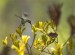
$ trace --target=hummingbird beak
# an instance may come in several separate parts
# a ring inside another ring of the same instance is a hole
[[[21,19],[22,21],[23,19],[23,18],[17,15],[14,15],[17,17]]]

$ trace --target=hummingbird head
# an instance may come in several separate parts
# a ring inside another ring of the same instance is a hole
[[[26,12],[24,12],[24,16],[27,17],[28,17],[28,13]]]

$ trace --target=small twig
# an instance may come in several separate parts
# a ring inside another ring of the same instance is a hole
[[[51,54],[49,50],[47,48],[47,51]]]
[[[44,51],[43,52],[50,54],[52,53]]]
[[[47,54],[51,54],[51,53],[44,51],[49,45],[48,45],[43,49],[42,49],[40,54],[38,55],[41,55],[42,52],[49,53]]]
[[[29,45],[27,44],[26,50],[27,49],[29,55],[30,55],[30,52],[28,48]]]
[[[62,45],[64,46],[70,38],[70,36],[65,43]]]
[[[43,49],[42,50],[42,51],[46,49],[49,45],[48,45]]]
[[[48,54],[52,54],[51,53],[46,51],[42,51],[39,55],[43,54],[41,53],[44,52]]]
[[[28,43],[28,45],[30,49],[30,45]]]

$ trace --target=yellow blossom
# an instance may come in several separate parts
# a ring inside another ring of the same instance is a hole
[[[36,39],[34,42],[34,47],[39,50],[41,50],[41,47],[45,47],[44,42],[40,39]]]
[[[28,42],[28,40],[30,37],[26,35],[22,35],[22,38],[19,43],[19,47],[18,47],[14,45],[11,46],[11,48],[16,50],[18,53],[18,55],[24,55],[25,49],[25,47]]]
[[[39,42],[38,43],[38,39],[37,38],[34,42],[34,47],[37,48],[39,46],[37,46]]]
[[[7,45],[8,43],[8,39],[7,41],[8,38],[6,36],[4,40],[2,40],[3,44]]]
[[[55,48],[51,48],[52,52],[54,52],[54,54],[58,55],[62,55],[62,49],[63,45],[59,43],[56,43]]]
[[[23,43],[21,43],[19,49],[17,46],[13,45],[12,44],[11,48],[16,50],[18,53],[18,55],[24,55],[25,48],[25,44]]]
[[[32,25],[32,32],[41,31],[43,30],[43,22],[40,22],[40,21],[34,25]]]
[[[22,41],[26,44],[27,43],[29,38],[30,38],[30,36],[24,35],[22,35]]]
[[[35,25],[32,25],[32,32],[36,32],[36,29]]]
[[[39,31],[43,31],[43,29],[38,28],[34,28]]]
[[[43,25],[43,23],[39,21],[39,26],[42,27]]]
[[[17,46],[13,45],[12,44],[11,48],[17,50],[15,51],[19,52],[19,50]]]
[[[19,49],[19,53],[18,51],[19,55],[24,55],[25,48],[25,44],[23,43],[21,43]]]

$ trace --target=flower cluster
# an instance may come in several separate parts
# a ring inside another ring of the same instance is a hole
[[[49,45],[54,42],[58,35],[55,31],[56,29],[56,27],[52,20],[51,21],[47,21],[43,22],[39,21],[35,24],[32,26],[32,32],[33,32],[35,36],[34,37],[38,36],[38,31],[40,34],[39,33],[40,37],[39,38],[35,38],[34,43],[34,47],[39,50],[43,50],[44,49]],[[50,28],[51,28],[51,29],[50,30]],[[52,30],[52,31],[51,32],[51,30]]]
[[[24,55],[25,53],[25,49],[27,48],[27,44],[30,37],[31,36],[23,35],[22,34],[25,29],[25,28],[24,26],[23,30],[21,25],[17,28],[16,32],[18,33],[11,34],[9,35],[11,36],[5,37],[5,38],[2,42],[4,43],[2,44],[9,45],[8,38],[9,37],[9,39],[10,39],[12,43],[10,47],[11,47],[11,49],[17,50],[15,51],[19,54],[17,55]],[[20,36],[20,40],[19,37],[18,36]]]
[[[16,33],[10,34],[10,36],[7,37],[3,40],[3,42],[5,45],[9,45],[8,42],[9,44],[8,39],[8,37],[10,37],[9,38],[12,43],[10,47],[15,50],[17,50],[15,51],[19,54],[17,55],[24,55],[25,51],[26,48],[28,50],[28,54],[31,55],[30,53],[32,53],[30,51],[33,45],[35,49],[43,51],[47,46],[56,41],[54,40],[56,39],[58,35],[55,31],[56,28],[53,22],[54,21],[47,21],[43,22],[39,21],[37,23],[31,26],[33,34],[34,34],[34,37],[32,45],[30,47],[28,45],[28,41],[30,37],[31,36],[23,35],[23,33],[25,30],[25,25],[24,27],[21,23],[19,26],[16,30]],[[39,33],[40,37],[37,38],[38,34],[39,31],[40,35]],[[52,30],[52,31],[49,30],[53,29]],[[27,48],[29,47],[30,49]],[[52,29],[49,29],[50,28]]]

